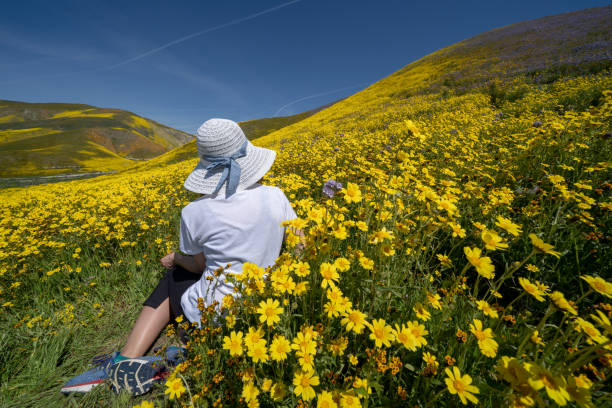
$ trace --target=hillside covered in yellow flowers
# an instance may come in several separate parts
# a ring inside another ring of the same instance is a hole
[[[0,100],[0,185],[9,178],[72,175],[93,172],[114,172],[134,165],[137,160],[150,159],[192,140],[193,136],[123,110],[102,108],[81,104],[49,103],[34,103]]]
[[[305,246],[290,232],[286,250],[268,273],[252,264],[240,275],[223,277],[235,280],[241,295],[204,310],[201,328],[189,328],[188,357],[154,392],[137,400],[100,386],[86,396],[60,396],[59,386],[74,373],[85,368],[93,355],[119,349],[142,302],[163,272],[158,259],[177,246],[180,208],[197,197],[181,187],[198,158],[184,160],[189,144],[120,173],[88,180],[2,191],[0,210],[0,339],[4,352],[0,360],[0,406],[263,406],[377,407],[382,406],[607,406],[612,398],[608,377],[612,374],[612,284],[610,280],[612,86],[610,49],[612,6],[527,21],[487,32],[426,56],[364,90],[309,117],[257,139],[255,143],[278,151],[276,162],[265,183],[277,185],[288,195],[299,218],[288,225],[305,231]]]

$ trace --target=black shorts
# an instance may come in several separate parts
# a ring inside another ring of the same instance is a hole
[[[166,298],[169,298],[170,303],[171,323],[179,316],[184,314],[181,304],[181,297],[191,285],[200,280],[202,275],[188,271],[180,266],[176,265],[169,269],[157,286],[143,304],[145,306],[149,306],[156,309]]]

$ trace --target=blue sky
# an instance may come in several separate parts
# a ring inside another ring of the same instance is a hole
[[[491,29],[534,18],[609,4],[605,1],[492,0],[483,1],[333,0],[116,1],[39,1],[5,2],[0,22],[0,98],[31,102],[70,102],[125,109],[173,127],[193,133],[202,122],[211,117],[222,117],[238,121],[298,113],[353,94],[410,63],[441,48]]]

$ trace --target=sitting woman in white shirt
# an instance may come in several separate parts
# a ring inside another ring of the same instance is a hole
[[[199,324],[200,314],[197,306],[198,298],[202,298],[207,306],[233,292],[233,286],[223,278],[223,273],[217,278],[212,271],[229,265],[229,272],[240,273],[245,262],[253,263],[264,268],[273,265],[280,253],[285,231],[281,223],[297,217],[286,196],[280,189],[258,183],[271,167],[277,154],[273,151],[252,145],[235,122],[224,119],[209,119],[197,130],[197,148],[200,161],[184,183],[186,189],[204,195],[182,208],[180,227],[180,251],[187,255],[171,252],[160,260],[168,271],[146,301],[122,350],[114,353],[101,363],[97,373],[92,370],[72,379],[62,388],[62,392],[87,391],[110,376],[114,391],[125,389],[135,395],[140,395],[152,388],[159,370],[145,354],[168,323],[183,315],[190,322]]]

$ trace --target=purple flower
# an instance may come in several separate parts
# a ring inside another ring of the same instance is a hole
[[[324,185],[322,189],[322,193],[329,198],[331,198],[334,196],[335,192],[334,190],[326,185]]]
[[[533,122],[532,126],[538,128],[536,127],[540,127],[542,126],[542,122],[538,120],[537,120]]]
[[[330,179],[324,183],[322,191],[324,195],[330,198],[334,196],[335,192],[338,191],[343,188],[342,184],[332,179]]]

